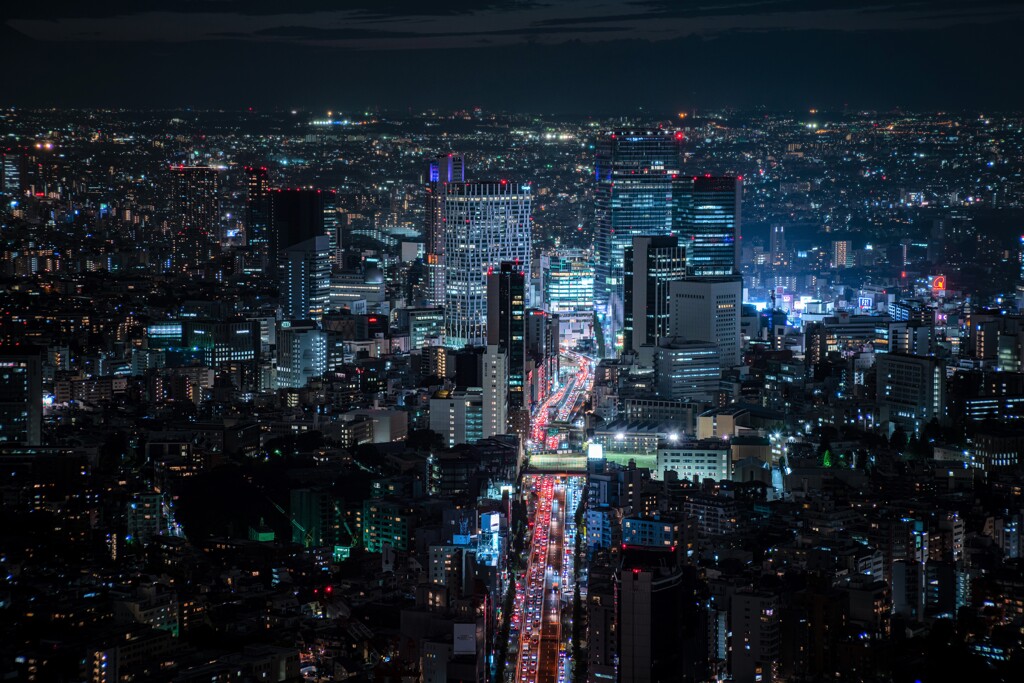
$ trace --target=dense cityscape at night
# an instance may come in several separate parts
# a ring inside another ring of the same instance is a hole
[[[303,0],[290,9],[269,2],[229,2],[16,10],[2,23],[7,51],[39,48],[38,77],[60,59],[69,72],[0,89],[0,680],[18,682],[735,683],[1013,681],[1024,680],[1024,101],[920,78],[906,81],[906,107],[885,76],[849,75],[850,98],[837,98],[781,55],[762,55],[787,86],[762,106],[751,102],[750,71],[729,85],[669,80],[664,66],[634,78],[665,76],[664,94],[630,82],[595,94],[574,56],[616,45],[626,63],[705,39],[709,63],[731,30],[783,38],[839,30],[911,44],[940,61],[940,36],[979,31],[969,42],[1024,22],[1024,10],[993,0],[959,14],[950,4],[764,3],[765,7],[577,0],[441,4],[431,9],[357,2],[343,11]],[[183,46],[218,63],[258,43],[277,55],[351,57],[350,88],[298,86],[268,66],[259,96],[237,102],[238,82],[215,87],[204,73],[166,70]],[[430,64],[426,82],[459,78],[460,67],[426,55],[477,55],[489,49],[551,55],[550,70],[534,73],[537,101],[508,104],[518,74],[506,65],[481,85],[473,63],[461,73],[469,101],[441,87],[433,99],[405,81],[412,65]],[[153,63],[176,106],[140,80],[135,106],[125,69],[160,44]],[[841,75],[858,69],[838,47],[819,56]],[[77,48],[92,95],[68,80]]]

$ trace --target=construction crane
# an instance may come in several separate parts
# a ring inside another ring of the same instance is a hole
[[[299,531],[303,539],[303,545],[306,549],[312,546],[312,531],[306,529],[290,514],[280,505],[268,497],[267,500],[283,515],[288,518],[292,526]]]

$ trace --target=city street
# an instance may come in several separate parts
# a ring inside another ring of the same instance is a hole
[[[568,618],[572,588],[572,572],[567,570],[567,555],[566,538],[567,524],[571,526],[573,510],[569,510],[567,499],[578,500],[582,478],[550,475],[524,477],[524,489],[538,495],[533,514],[533,532],[526,571],[517,591],[518,651],[515,681],[522,683],[552,683],[565,680],[565,654],[567,650],[568,629],[563,629],[563,622]],[[567,491],[572,486],[577,492],[575,496],[567,496]]]

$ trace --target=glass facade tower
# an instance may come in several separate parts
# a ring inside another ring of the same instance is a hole
[[[480,181],[449,184],[443,199],[442,214],[444,238],[444,264],[445,280],[444,295],[446,346],[460,348],[467,344],[480,345],[485,344],[487,323],[487,275],[505,261],[517,263],[523,272],[530,272],[532,194],[530,185],[501,181]]]

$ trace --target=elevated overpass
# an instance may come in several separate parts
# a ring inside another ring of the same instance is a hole
[[[562,453],[558,454],[542,453],[530,454],[524,473],[535,474],[573,474],[586,473],[587,456],[583,453]]]

